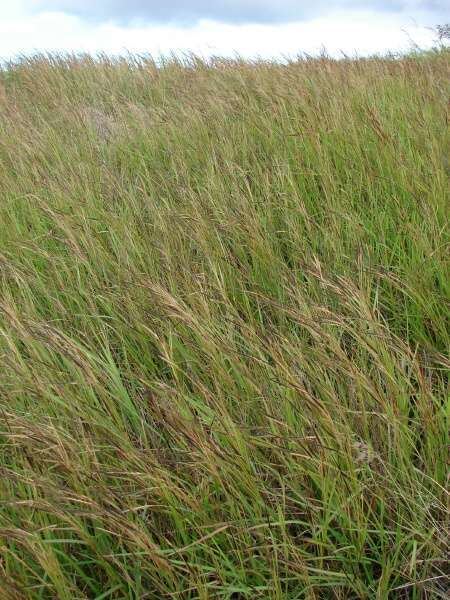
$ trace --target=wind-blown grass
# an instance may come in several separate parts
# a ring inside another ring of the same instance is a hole
[[[304,60],[284,65],[230,61],[171,60],[158,68],[151,60],[38,57],[17,62],[0,72],[0,585],[2,599],[287,598],[440,598],[448,592],[448,497],[446,490],[449,343],[448,200],[448,50],[398,59]]]

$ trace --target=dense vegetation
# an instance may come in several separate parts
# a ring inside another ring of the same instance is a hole
[[[448,194],[448,50],[401,58],[348,60],[314,59],[278,64],[187,58],[157,64],[146,58],[34,57],[11,64],[0,72],[0,583],[1,599],[133,599],[156,598],[289,599],[440,598],[448,592],[446,463],[448,420],[449,281],[447,216]]]

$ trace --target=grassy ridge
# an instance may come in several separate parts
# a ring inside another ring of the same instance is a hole
[[[172,60],[157,68],[150,60],[41,57],[21,61],[0,73],[0,583],[1,599],[286,598],[439,598],[448,590],[446,468],[449,325],[448,231],[448,51],[404,58],[333,61],[325,58],[281,65],[235,61]]]

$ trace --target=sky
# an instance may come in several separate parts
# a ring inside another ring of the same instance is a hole
[[[7,60],[37,52],[56,52],[67,51],[116,54],[123,54],[127,52],[148,53],[157,56],[174,52],[193,52],[202,56],[214,55],[271,58],[292,57],[302,53],[317,54],[324,49],[333,56],[405,51],[415,45],[425,49],[432,46],[436,36],[430,28],[450,21],[450,2],[436,0],[162,0],[0,0],[0,59]]]

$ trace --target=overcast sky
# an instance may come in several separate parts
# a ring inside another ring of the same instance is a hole
[[[127,51],[151,53],[157,55],[175,51],[193,51],[202,55],[231,55],[235,52],[248,57],[261,56],[267,58],[318,52],[324,47],[333,55],[341,53],[364,55],[388,50],[397,51],[408,49],[413,42],[422,47],[430,47],[435,37],[429,28],[450,21],[450,2],[438,0],[166,0],[0,0],[0,58],[8,59],[20,54],[28,54],[38,51],[78,51],[120,53]]]

